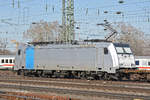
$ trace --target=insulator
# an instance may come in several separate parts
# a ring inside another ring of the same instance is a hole
[[[46,13],[48,9],[48,5],[46,3]]]
[[[12,0],[12,6],[14,9],[14,0]]]
[[[98,10],[98,17],[99,15],[100,13],[98,8]]]
[[[54,14],[55,10],[55,7],[54,6],[52,8]]]
[[[123,12],[119,11],[117,12],[115,13],[117,14],[121,14]]]
[[[20,8],[20,1],[18,0],[18,8]]]
[[[104,11],[104,13],[108,13],[108,11]]]
[[[86,10],[86,15],[88,15],[88,7]]]
[[[125,2],[122,0],[119,1],[120,5],[121,4]]]

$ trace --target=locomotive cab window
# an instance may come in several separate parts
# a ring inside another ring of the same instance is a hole
[[[134,64],[139,65],[139,61],[138,60],[134,62],[136,63]]]
[[[106,48],[104,48],[104,54],[108,54],[108,49]]]

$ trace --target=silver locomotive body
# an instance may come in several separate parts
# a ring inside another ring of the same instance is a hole
[[[125,44],[115,44],[111,42],[99,42],[95,43],[85,43],[73,45],[74,44],[55,44],[41,45],[37,45],[35,46],[31,44],[29,45],[21,45],[18,50],[18,52],[16,55],[15,70],[36,70],[36,71],[40,70],[59,71],[82,71],[91,72],[89,71],[95,72],[99,72],[116,73],[117,70],[125,68],[134,68],[135,63],[134,62],[134,57],[130,49],[129,45]]]

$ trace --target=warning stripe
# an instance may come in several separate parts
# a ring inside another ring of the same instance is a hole
[[[2,64],[4,65],[0,65],[1,66],[14,66],[14,64]]]
[[[140,69],[150,69],[150,67],[137,67]]]

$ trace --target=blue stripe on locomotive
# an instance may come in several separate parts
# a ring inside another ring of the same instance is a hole
[[[30,46],[26,48],[26,69],[34,69],[34,47],[32,46]]]

